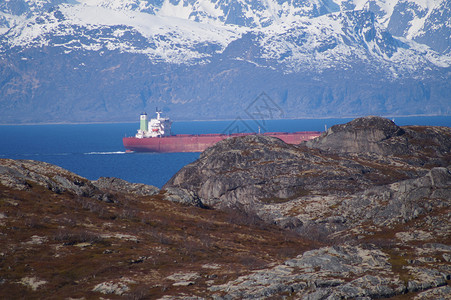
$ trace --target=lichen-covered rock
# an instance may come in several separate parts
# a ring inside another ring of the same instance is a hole
[[[176,273],[171,275],[165,278],[174,281],[173,286],[187,286],[195,284],[195,281],[200,277],[198,273],[192,272],[187,273],[181,272],[183,273]]]
[[[41,287],[47,283],[47,281],[40,279],[36,277],[25,277],[21,279],[19,283],[20,283],[30,288],[34,291],[36,291]]]
[[[101,177],[97,180],[92,182],[96,187],[102,190],[111,191],[122,193],[127,193],[136,195],[141,196],[151,196],[159,193],[159,189],[155,186],[138,183],[131,183],[121,179],[112,177]]]
[[[373,116],[358,118],[348,123],[333,126],[326,131],[323,135],[305,143],[308,147],[335,152],[348,153],[373,153],[381,155],[412,155],[417,156],[421,153],[425,156],[442,156],[448,154],[451,147],[451,129],[448,127],[437,127],[411,126],[399,127],[392,121],[384,118]],[[420,161],[427,163],[427,157],[420,157]]]
[[[371,188],[362,193],[357,193],[337,205],[334,210],[336,215],[345,217],[355,225],[364,222],[371,222],[380,226],[385,226],[397,223],[404,223],[423,215],[435,208],[450,206],[451,192],[451,172],[445,168],[434,168],[424,176],[414,179],[405,180],[388,185]]]
[[[110,282],[105,282],[97,284],[92,290],[94,292],[98,292],[104,294],[109,294],[122,295],[128,291],[130,290],[130,289],[125,282],[118,282],[108,281]]]
[[[228,206],[237,201],[243,204],[248,205],[258,199],[275,197],[285,199],[295,196],[298,188],[302,190],[301,178],[291,175],[291,171],[305,159],[303,153],[293,146],[289,145],[278,139],[271,137],[254,135],[238,138],[227,139],[218,143],[201,154],[199,160],[185,167],[162,188],[177,187],[192,190],[207,206]],[[284,189],[285,185],[292,188]],[[295,167],[288,167],[293,163]]]
[[[320,137],[306,143],[309,147],[318,148],[325,150],[332,150],[340,152],[350,152],[354,153],[371,152],[379,154],[392,154],[394,150],[398,152],[403,152],[407,151],[408,147],[404,139],[403,143],[398,142],[395,146],[386,142],[389,139],[403,135],[405,131],[393,122],[384,118],[374,116],[362,117],[345,124],[335,125],[330,128]]]
[[[22,160],[0,159],[0,183],[8,187],[19,190],[24,190],[29,189],[32,183],[34,183],[47,188],[57,193],[70,192],[80,196],[85,196],[90,197],[99,192],[90,181],[84,178],[55,165],[43,162],[28,160]]]
[[[117,178],[102,177],[95,181],[91,181],[57,166],[44,162],[28,160],[22,160],[0,159],[0,184],[18,190],[25,190],[30,189],[32,184],[36,184],[44,187],[56,193],[61,193],[68,192],[80,196],[93,198],[107,202],[114,202],[111,193],[115,193],[130,194],[140,196],[149,196],[157,194],[159,190],[158,188],[150,185],[135,183],[130,183],[124,180]]]
[[[210,287],[209,290],[216,293],[216,299],[241,299],[272,298],[280,294],[289,295],[297,299],[374,299],[391,297],[409,292],[423,291],[432,288],[445,285],[446,281],[439,271],[428,269],[411,267],[407,268],[410,278],[415,278],[407,283],[399,277],[397,273],[393,272],[390,256],[378,249],[365,249],[358,246],[342,245],[343,246],[326,247],[306,252],[277,266],[262,270],[258,270],[227,283]],[[424,295],[446,295],[447,288],[442,288],[424,292]]]
[[[332,128],[328,134],[308,143],[309,147],[289,145],[276,138],[256,135],[227,139],[204,151],[198,160],[182,168],[163,188],[180,188],[192,192],[205,205],[216,208],[238,207],[255,213],[264,220],[277,223],[282,227],[294,229],[313,223],[320,224],[327,231],[335,232],[360,224],[362,220],[370,220],[378,224],[400,222],[407,222],[424,214],[451,197],[450,182],[450,171],[446,168],[451,160],[451,152],[445,150],[451,139],[451,132],[445,128],[417,128],[418,133],[411,128],[403,129],[389,120],[377,117],[366,117]],[[435,165],[425,166],[425,161],[436,157]],[[425,148],[417,149],[421,143],[432,144]],[[354,145],[341,148],[340,143]],[[433,132],[432,136],[424,135],[424,132]],[[319,214],[309,214],[316,208]],[[426,149],[430,155],[426,158]]]
[[[380,298],[401,294],[405,289],[405,285],[391,270],[388,256],[378,249],[370,250],[346,245],[338,247],[326,247],[307,252],[272,268],[268,269],[255,271],[249,275],[241,277],[225,284],[210,287],[210,291],[226,293],[224,297],[217,297],[221,299],[244,299],[267,298],[282,294],[290,294],[296,298],[307,299],[354,299],[360,297]]]
[[[196,195],[191,191],[185,189],[173,187],[170,187],[165,190],[164,191],[164,199],[169,201],[186,205],[199,207],[203,208],[205,207],[197,195]]]
[[[252,212],[262,219],[298,233],[313,240],[337,244],[337,247],[325,247],[307,252],[274,267],[256,271],[223,284],[210,286],[210,290],[217,299],[248,299],[277,297],[286,295],[299,299],[372,299],[423,291],[445,284],[449,277],[449,244],[451,191],[451,129],[444,127],[398,127],[392,121],[376,117],[366,117],[331,129],[321,137],[302,145],[288,145],[277,139],[258,135],[225,140],[206,150],[197,161],[183,168],[165,185],[165,189],[178,188],[191,192],[207,205],[220,209],[231,207]]]
[[[451,286],[447,285],[445,286],[439,287],[428,290],[420,293],[413,298],[415,300],[444,300],[448,299],[451,294]]]

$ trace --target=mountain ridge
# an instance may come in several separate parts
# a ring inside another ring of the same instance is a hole
[[[330,116],[334,110],[341,116],[352,114],[430,114],[445,115],[451,113],[448,94],[451,59],[449,48],[451,27],[445,22],[450,12],[446,1],[397,1],[393,7],[385,7],[384,2],[324,1],[233,1],[106,1],[39,1],[16,0],[0,4],[0,73],[4,79],[0,83],[0,105],[3,109],[2,123],[59,122],[58,115],[67,115],[66,107],[73,107],[70,122],[117,121],[131,121],[141,111],[163,106],[173,119],[193,117],[200,110],[204,119],[233,118],[239,115],[243,102],[250,103],[263,91],[292,118],[308,115]],[[403,5],[410,5],[408,17],[399,15]],[[30,107],[30,102],[45,107],[36,111]],[[371,108],[374,102],[382,104],[376,109]],[[228,106],[232,113],[217,108]],[[421,106],[416,98],[428,104]],[[266,78],[271,78],[270,85],[266,84]],[[75,95],[80,91],[87,95]]]

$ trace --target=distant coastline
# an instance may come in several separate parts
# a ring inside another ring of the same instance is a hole
[[[104,124],[130,124],[139,122],[137,119],[132,121],[122,121],[88,122],[61,122],[23,123],[0,123],[0,126],[25,126],[48,125],[81,125]],[[282,118],[278,119],[266,119],[266,121],[291,120],[314,120],[347,119],[353,119],[361,117],[374,115],[372,114],[367,114],[363,115],[339,116],[312,117],[308,116],[304,117]],[[451,117],[451,115],[425,114],[416,114],[412,115],[375,115],[382,117],[390,119],[416,117]],[[232,122],[236,119],[204,119],[192,120],[178,119],[174,118],[173,121],[176,122]],[[251,119],[240,118],[245,121],[254,121]]]

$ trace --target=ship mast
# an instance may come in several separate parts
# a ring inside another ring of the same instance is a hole
[[[156,108],[157,120],[160,120],[160,115],[162,112],[163,111],[159,111],[157,106]]]

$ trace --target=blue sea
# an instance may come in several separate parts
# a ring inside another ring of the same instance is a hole
[[[0,158],[27,159],[42,161],[55,164],[91,180],[95,180],[101,177],[118,177],[130,182],[150,184],[161,188],[178,170],[199,158],[199,153],[126,153],[122,143],[122,137],[135,135],[138,123],[108,124],[47,125],[10,125],[0,126]],[[214,121],[174,122],[172,126],[173,134],[193,134],[253,131],[269,131],[273,132],[286,131],[321,131],[334,125],[348,122],[352,119],[335,119],[272,120],[255,120]],[[397,117],[393,120],[399,125],[422,125],[445,126],[451,127],[451,117]]]

